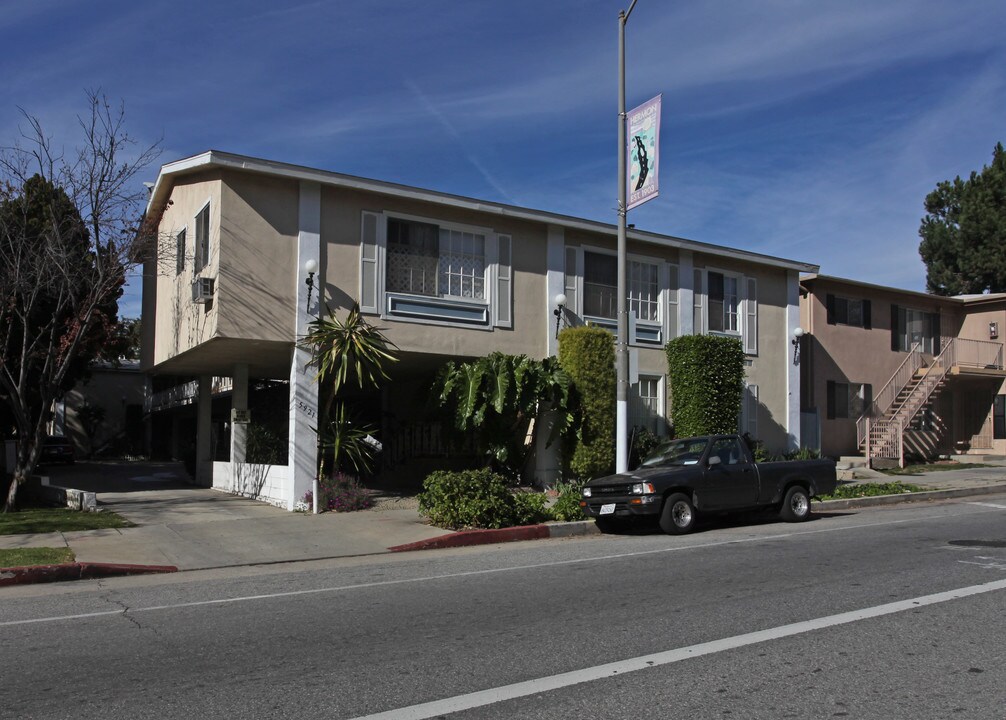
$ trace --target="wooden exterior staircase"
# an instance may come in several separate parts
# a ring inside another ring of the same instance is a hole
[[[915,344],[904,361],[857,422],[857,440],[870,464],[877,459],[896,460],[900,468],[904,466],[904,435],[915,417],[926,407],[933,403],[946,386],[951,375],[961,374],[962,368],[976,371],[1003,370],[1003,347],[999,343],[953,338],[945,339],[939,354],[934,357],[922,353],[920,343]]]

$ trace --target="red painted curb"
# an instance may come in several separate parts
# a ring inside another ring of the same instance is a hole
[[[541,539],[550,537],[550,531],[548,525],[537,525],[498,529],[472,530],[457,532],[421,541],[395,546],[387,549],[392,552],[401,552],[418,550],[450,548],[468,546],[527,540]]]
[[[65,563],[63,564],[7,568],[0,568],[0,587],[4,586],[64,581],[144,574],[153,574],[177,572],[179,568],[172,566],[137,565],[109,563]]]

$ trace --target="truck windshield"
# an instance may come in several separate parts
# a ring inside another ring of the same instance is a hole
[[[652,467],[670,465],[675,466],[697,464],[704,452],[708,443],[708,439],[683,439],[665,442],[654,449],[641,464],[640,467]]]

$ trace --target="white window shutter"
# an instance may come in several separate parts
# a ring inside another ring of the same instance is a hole
[[[707,322],[705,302],[705,271],[696,267],[693,271],[693,334],[700,335],[706,333]]]
[[[361,234],[360,295],[359,299],[361,311],[365,313],[380,314],[381,310],[380,303],[379,240],[379,229],[381,216],[373,212],[364,211],[362,215]]]
[[[666,269],[667,279],[665,286],[667,289],[667,313],[665,325],[667,330],[666,335],[666,340],[668,341],[678,337],[679,319],[678,315],[679,311],[679,268],[677,264],[667,264]]]
[[[511,328],[513,324],[512,317],[513,297],[512,256],[512,236],[500,234],[497,238],[496,257],[497,255],[496,290],[493,305],[494,325],[500,327]]]
[[[757,291],[757,279],[748,277],[744,279],[745,297],[745,318],[743,332],[743,347],[745,354],[758,354],[758,314]]]

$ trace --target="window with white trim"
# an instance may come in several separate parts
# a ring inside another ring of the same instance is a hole
[[[695,268],[693,278],[693,334],[715,333],[737,336],[742,340],[744,352],[750,355],[758,355],[758,294],[756,278],[718,270]]]
[[[642,428],[659,435],[663,435],[666,424],[663,417],[663,405],[661,387],[661,378],[657,376],[645,376],[641,375],[637,383],[631,385],[630,424],[634,427]]]
[[[708,285],[708,330],[712,332],[739,333],[738,311],[739,305],[739,286],[738,277],[709,270],[707,279]]]
[[[658,269],[656,265],[633,260],[629,262],[628,310],[635,312],[637,320],[657,322],[659,304]]]
[[[417,322],[440,323],[486,329],[497,327],[513,328],[513,236],[487,228],[394,213],[364,210],[361,214],[360,239],[360,307],[362,312]]]
[[[593,317],[617,320],[617,256],[601,252],[583,251],[583,315]],[[630,258],[627,263],[627,310],[634,312],[637,320],[645,322],[655,323],[660,321],[660,274],[658,264]]]
[[[583,314],[589,316],[613,319],[617,318],[617,256],[586,251],[584,255],[583,286]]]
[[[486,239],[484,234],[419,221],[390,217],[387,220],[387,265],[385,286],[387,291],[446,298],[451,297],[478,300],[486,300]]]

